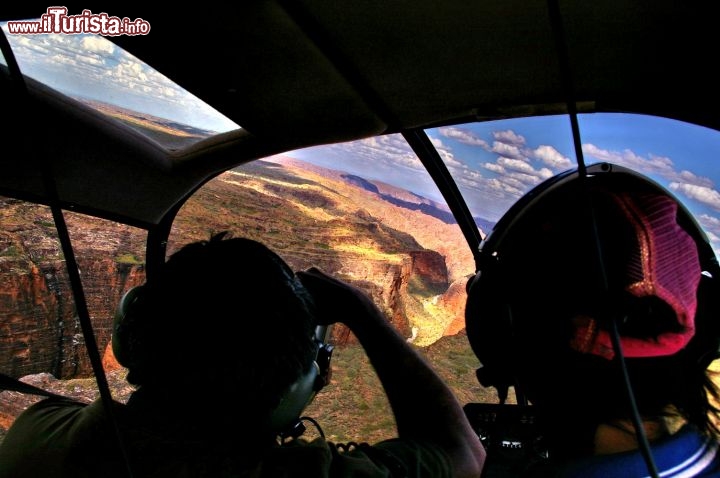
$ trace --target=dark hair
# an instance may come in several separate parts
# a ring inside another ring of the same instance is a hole
[[[127,380],[134,384],[166,391],[177,391],[177,397],[218,404],[217,400],[225,400],[246,411],[271,410],[278,404],[284,391],[312,365],[316,350],[313,338],[315,323],[312,298],[283,259],[259,242],[243,238],[227,238],[224,232],[208,240],[188,244],[171,256],[155,277],[144,286],[142,294],[128,315],[133,357]]]

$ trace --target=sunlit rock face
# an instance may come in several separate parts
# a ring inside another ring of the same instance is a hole
[[[91,365],[69,285],[62,262],[37,264],[25,259],[19,258],[15,260],[0,260],[0,361],[3,373],[13,376],[47,372],[59,378],[65,378],[85,375],[91,372]],[[115,305],[124,291],[131,285],[139,283],[143,280],[142,266],[121,264],[107,258],[90,258],[79,262],[83,275],[83,287],[97,343],[101,349],[109,342]]]
[[[4,364],[3,373],[14,375],[23,375],[44,368],[55,370],[60,368],[58,346],[62,336],[62,321],[58,315],[58,307],[57,296],[51,289],[43,271],[22,253],[22,245],[15,241],[5,240],[1,248],[6,252],[0,258],[0,363]]]
[[[51,214],[47,207],[14,200],[0,198],[0,219],[2,226],[0,233],[0,372],[16,377],[48,372],[59,379],[92,374],[91,368],[67,272],[65,255],[61,248]],[[144,245],[143,233],[118,224],[75,214],[66,214],[66,220],[82,283],[82,288],[98,346],[103,349],[109,341],[115,307],[125,289],[144,281],[144,266],[140,259]]]
[[[421,314],[426,314],[416,297],[419,292],[430,294],[447,289],[448,278],[444,258],[435,251],[410,251],[403,254],[398,254],[393,261],[383,260],[373,260],[366,257],[343,257],[344,271],[348,280],[368,293],[385,314],[392,325],[403,335],[409,338],[412,334],[411,321]],[[338,324],[333,328],[332,339],[335,344],[340,345],[358,342],[352,333],[343,324]]]
[[[466,287],[467,279],[463,278],[451,284],[446,293],[441,297],[440,302],[443,308],[449,311],[452,319],[442,335],[447,336],[455,335],[465,330],[465,307],[467,299]]]
[[[40,267],[21,254],[14,258],[3,258],[0,262],[0,362],[4,364],[2,372],[15,376],[47,372],[61,379],[91,374],[91,366],[85,350],[85,343],[62,261],[46,262]],[[434,291],[447,288],[447,274],[442,256],[433,251],[414,251],[406,254],[398,254],[395,261],[376,260],[360,257],[341,257],[346,277],[369,294],[384,312],[393,326],[403,335],[411,336],[410,318],[419,310],[412,293],[419,290]],[[117,369],[117,364],[108,347],[115,308],[125,290],[144,281],[143,265],[120,263],[100,253],[100,257],[95,256],[94,250],[79,247],[77,253],[85,257],[79,262],[88,309],[90,312],[97,343],[106,369]],[[356,343],[356,339],[345,326],[338,324],[333,330],[332,340],[337,345]]]

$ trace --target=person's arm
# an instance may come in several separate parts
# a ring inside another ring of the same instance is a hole
[[[328,276],[317,269],[312,268],[307,271],[297,273],[302,282],[314,297],[320,320],[327,323],[342,322],[356,335],[376,371],[386,393],[394,414],[400,438],[417,440],[435,444],[446,452],[452,461],[457,477],[479,477],[485,458],[485,451],[453,393],[427,363],[392,326],[369,297],[359,290],[343,282]]]

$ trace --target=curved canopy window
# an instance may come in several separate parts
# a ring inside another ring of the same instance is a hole
[[[550,116],[458,125],[427,130],[463,196],[482,233],[487,233],[515,201],[540,182],[560,172],[577,166],[568,116]],[[648,116],[624,114],[587,114],[578,116],[584,164],[608,162],[626,167],[651,178],[672,192],[695,216],[708,235],[716,250],[720,250],[720,167],[716,164],[720,151],[720,132],[670,119]]]

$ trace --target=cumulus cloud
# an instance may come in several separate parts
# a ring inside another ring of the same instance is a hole
[[[485,185],[489,191],[494,191],[502,197],[520,197],[524,193],[524,189],[519,187],[513,186],[513,180],[507,181],[501,181],[497,179],[492,179],[487,181]]]
[[[113,54],[116,48],[113,42],[108,41],[102,37],[91,35],[83,36],[81,40],[81,45],[84,50],[90,52],[95,52],[107,54]]]
[[[533,151],[533,156],[546,165],[554,169],[569,169],[573,164],[571,160],[563,155],[553,147],[548,145],[541,145]]]
[[[477,146],[485,148],[489,148],[488,142],[478,137],[470,131],[465,129],[454,127],[443,127],[439,128],[439,132],[442,136],[456,140],[461,143],[473,146]]]
[[[452,174],[461,187],[468,187],[467,196],[475,210],[489,211],[489,217],[498,212],[504,212],[510,204],[540,182],[573,166],[576,162],[549,144],[532,145],[527,143],[527,138],[511,129],[489,133],[489,141],[468,128],[444,127],[437,130],[444,141],[437,137],[434,141]],[[703,206],[720,212],[720,195],[711,179],[691,171],[677,168],[672,159],[666,156],[654,154],[639,154],[631,149],[616,150],[606,149],[588,142],[582,146],[587,162],[605,161],[620,165],[661,181],[677,194]],[[458,158],[452,147],[456,142],[479,147],[475,158]],[[713,228],[715,237],[720,237],[720,224]],[[483,175],[472,174],[482,170]]]
[[[486,162],[481,166],[488,170],[498,174],[504,174],[506,171],[504,167],[499,164]]]
[[[424,167],[402,136],[398,135],[385,135],[383,136],[373,137],[350,143],[338,145],[341,150],[351,150],[353,154],[370,159],[377,163],[397,165],[407,168],[420,171],[424,170]]]
[[[635,153],[628,149],[621,151],[613,151],[602,149],[592,144],[584,144],[582,147],[583,153],[598,160],[609,162],[620,165],[645,174],[656,174],[666,178],[671,179],[677,176],[673,163],[671,159],[663,156],[650,155],[646,158]]]
[[[714,182],[709,178],[701,176],[687,170],[678,171],[670,158],[651,154],[646,157],[640,156],[629,150],[624,150],[620,152],[601,149],[591,144],[584,144],[583,149],[584,153],[599,160],[611,162],[631,169],[650,176],[655,175],[669,182],[669,188],[675,192],[716,210],[720,211],[720,194],[714,187]]]
[[[438,153],[448,167],[462,167],[463,163],[455,159],[455,157],[451,149],[446,145],[438,138],[431,138],[431,141]]]
[[[714,184],[712,180],[706,177],[696,176],[698,175],[686,170],[682,170],[678,175],[679,181],[686,183],[705,187],[712,188]]]
[[[698,220],[703,226],[713,230],[720,231],[720,221],[717,217],[706,214],[701,214],[698,219]]]
[[[705,186],[701,186],[685,183],[671,182],[668,187],[673,191],[681,193],[687,197],[706,205],[720,212],[720,193],[716,190]]]
[[[571,166],[573,162],[550,145],[541,145],[533,149],[527,146],[527,141],[525,137],[510,129],[490,133],[491,143],[487,142],[472,131],[463,128],[447,127],[438,130],[440,136],[447,138],[449,145],[438,140],[433,143],[440,144],[452,153],[451,145],[453,141],[474,145],[482,148],[475,158],[459,158],[451,155],[446,162],[452,175],[466,194],[471,203],[471,208],[491,218],[498,218],[510,205],[531,188],[554,174]],[[477,160],[486,157],[488,153],[497,155],[493,160]],[[487,177],[476,173],[480,170],[487,172]]]
[[[717,217],[706,214],[702,214],[697,217],[698,222],[705,232],[715,251],[716,255],[720,255],[720,221]]]
[[[504,185],[511,187],[513,191],[517,191],[519,192],[523,191],[527,188],[528,184],[533,184],[532,177],[527,175],[517,174],[513,174],[505,177],[502,181]]]
[[[515,179],[521,182],[525,185],[525,190],[526,190],[540,183],[543,178],[537,171],[532,171],[532,173],[512,172],[508,175],[510,179]]]
[[[521,172],[528,174],[533,174],[535,171],[531,165],[525,161],[508,157],[502,156],[497,160],[497,164],[503,167],[507,170],[511,170]]]
[[[541,168],[538,172],[539,177],[544,180],[544,179],[548,179],[554,175],[557,174],[548,168]]]
[[[518,146],[498,141],[495,141],[492,146],[491,151],[505,157],[512,158],[519,160],[527,160],[527,156]]]
[[[511,130],[507,130],[503,131],[497,131],[493,133],[494,140],[501,142],[514,145],[518,147],[523,147],[526,143],[526,139],[522,136]]]

